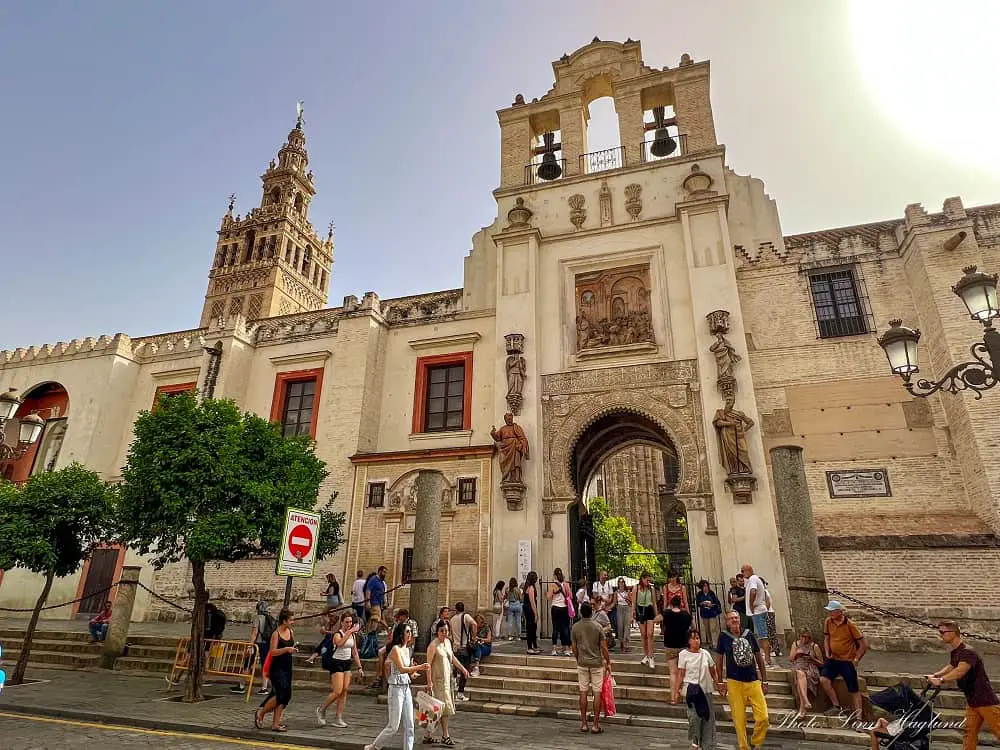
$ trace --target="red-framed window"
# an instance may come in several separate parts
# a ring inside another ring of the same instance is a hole
[[[315,439],[324,368],[278,373],[276,377],[270,420],[281,424],[282,434],[286,437],[305,435]]]
[[[471,411],[473,356],[472,351],[454,354],[438,355],[418,358],[416,364],[416,375],[412,429],[413,433],[426,433],[471,430]]]
[[[154,409],[159,402],[161,396],[171,397],[183,393],[195,391],[198,385],[192,381],[188,383],[158,386],[154,394],[153,405]]]

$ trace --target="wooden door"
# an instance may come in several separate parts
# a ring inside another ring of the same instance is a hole
[[[78,614],[94,615],[99,611],[104,601],[111,599],[112,590],[102,591],[113,583],[120,549],[114,548],[95,549],[90,559],[82,594],[83,600],[79,603]]]

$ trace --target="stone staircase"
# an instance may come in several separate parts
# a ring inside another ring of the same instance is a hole
[[[470,701],[459,705],[460,710],[548,717],[572,720],[578,719],[578,692],[575,662],[570,658],[495,652],[481,663],[480,675],[469,680],[467,691]],[[616,659],[614,669],[617,716],[608,719],[609,723],[686,729],[686,711],[684,705],[670,706],[669,670],[662,661],[652,671],[637,662]],[[788,669],[773,668],[768,671],[768,702],[772,725],[770,736],[828,742],[845,746],[868,746],[867,735],[842,727],[838,719],[822,716],[810,717],[806,726],[781,726],[784,718],[795,714],[795,702],[788,680]],[[36,632],[28,664],[66,669],[99,668],[101,661],[100,644],[88,644],[88,634],[81,632],[42,630]],[[128,638],[128,655],[117,659],[115,670],[147,674],[167,674],[173,664],[178,638],[171,636],[136,635]],[[295,658],[294,687],[324,692],[329,689],[329,674],[318,664],[308,665],[308,650]],[[957,689],[943,690],[934,702],[943,722],[960,722],[964,716],[965,698]],[[910,679],[919,692],[920,676],[865,672],[865,678],[872,693]],[[0,629],[5,665],[15,663],[24,637],[20,630]],[[934,748],[960,748],[961,734],[953,730],[934,730],[933,743]],[[728,704],[716,696],[717,716],[722,732],[733,731]],[[365,660],[366,683],[373,679],[377,666],[375,660]],[[978,743],[982,747],[1000,747],[994,739],[983,732]],[[356,680],[351,691],[365,691],[366,686]],[[1000,690],[1000,681],[994,681],[994,687]]]

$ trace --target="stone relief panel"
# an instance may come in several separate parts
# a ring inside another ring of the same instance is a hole
[[[644,343],[655,343],[650,301],[651,290],[649,265],[637,265],[624,268],[611,269],[575,275],[576,324],[577,328],[577,351],[582,352],[587,350]]]
[[[680,464],[680,477],[676,493],[690,510],[703,510],[709,514],[708,533],[712,533],[716,526],[708,469],[705,463],[706,447],[700,399],[686,395],[699,391],[697,365],[693,359],[672,362],[616,367],[543,376],[541,384],[544,500],[543,509],[548,529],[551,514],[563,512],[576,500],[578,493],[570,476],[574,445],[589,425],[607,414],[627,412],[645,416],[660,426],[676,448]]]

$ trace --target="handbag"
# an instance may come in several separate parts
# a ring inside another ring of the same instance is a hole
[[[442,717],[445,703],[422,690],[416,694],[416,702],[418,709],[416,717],[416,724],[424,729],[430,734]]]
[[[611,717],[616,715],[616,708],[614,698],[614,690],[615,684],[610,671],[606,669],[604,675],[601,692],[605,716]]]
[[[272,653],[273,652],[269,651],[266,657],[262,667],[262,674],[264,678],[269,678],[270,670],[272,662]]]
[[[572,621],[576,616],[576,613],[572,595],[567,584],[564,582],[562,586],[563,595],[566,602],[569,617]]]

